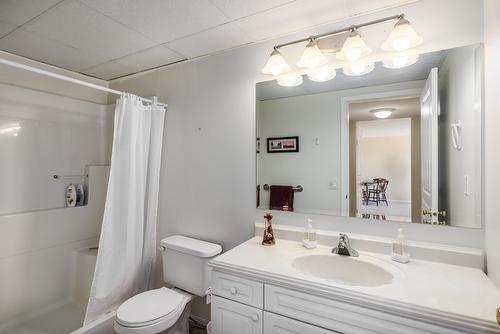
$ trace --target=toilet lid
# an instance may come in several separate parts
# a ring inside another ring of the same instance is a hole
[[[147,291],[139,294],[129,299],[118,308],[116,315],[118,321],[124,325],[131,325],[144,323],[153,321],[160,318],[164,317],[182,305],[185,297],[181,294],[165,287],[161,287],[163,288]]]

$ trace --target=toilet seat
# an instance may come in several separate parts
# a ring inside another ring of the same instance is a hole
[[[152,334],[161,332],[173,326],[182,314],[186,305],[192,298],[192,296],[182,291],[163,287],[158,289],[146,291],[131,298],[122,304],[118,309],[116,314],[115,329],[118,334]]]

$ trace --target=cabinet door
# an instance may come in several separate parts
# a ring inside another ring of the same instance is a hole
[[[288,318],[281,316],[268,312],[264,312],[264,334],[337,334],[341,333],[328,330]]]
[[[212,315],[212,334],[263,334],[263,311],[259,309],[242,304],[213,295],[211,307]]]

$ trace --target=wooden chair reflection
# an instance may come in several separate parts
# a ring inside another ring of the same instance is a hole
[[[374,202],[378,206],[380,202],[384,202],[388,207],[388,200],[387,202],[386,191],[388,186],[389,180],[382,178],[374,178],[372,183],[367,183],[367,190],[368,194],[366,202],[367,206],[370,202]]]

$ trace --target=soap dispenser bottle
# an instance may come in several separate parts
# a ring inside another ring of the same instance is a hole
[[[395,241],[393,242],[392,247],[392,254],[391,256],[392,260],[397,261],[395,262],[405,263],[409,262],[410,256],[408,252],[408,248],[406,239],[403,233],[403,229],[399,227],[398,231],[398,235]]]
[[[309,249],[311,248],[315,248],[317,247],[316,236],[316,230],[313,228],[312,223],[312,219],[307,219],[307,223],[306,227],[304,231],[304,237],[302,243],[304,247]]]

